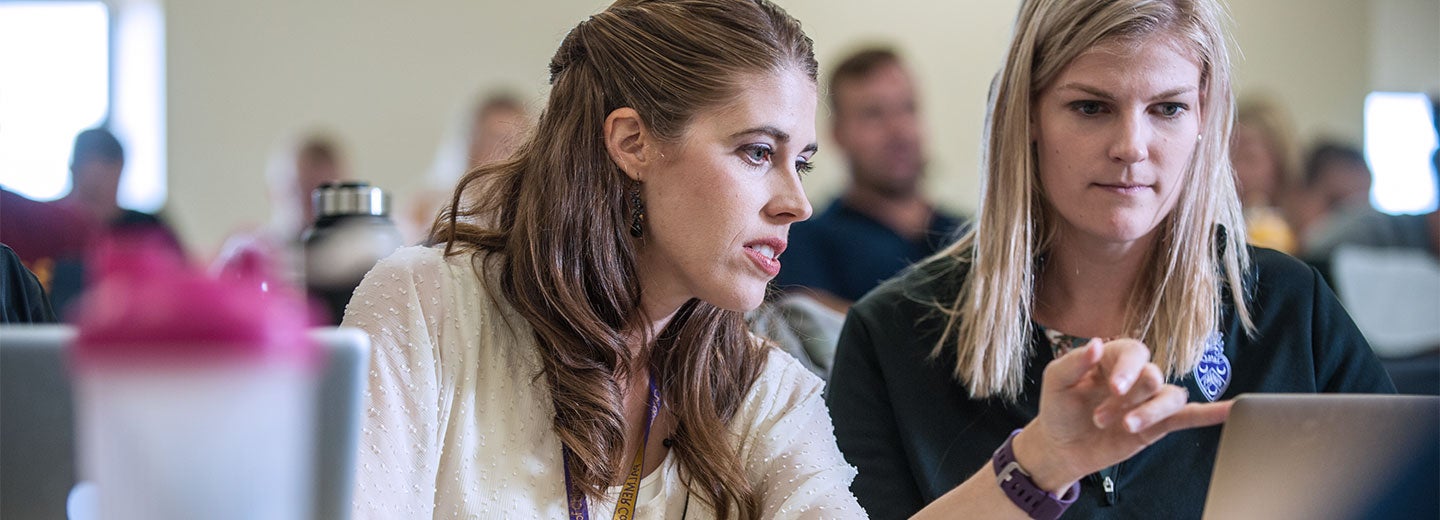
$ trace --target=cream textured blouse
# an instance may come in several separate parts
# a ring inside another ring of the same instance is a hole
[[[554,410],[546,382],[539,377],[540,361],[530,326],[498,293],[498,284],[482,284],[480,264],[467,254],[445,258],[439,248],[409,247],[382,261],[369,273],[350,301],[343,324],[367,331],[373,343],[354,499],[356,518],[564,518],[566,514],[561,445],[552,428]],[[766,518],[864,518],[864,514],[848,488],[856,473],[837,450],[832,424],[821,394],[823,382],[787,355],[771,349],[763,372],[749,391],[731,426],[738,440],[746,474],[762,496],[762,515]],[[713,518],[714,512],[688,493],[673,455],[641,482],[636,518]],[[619,493],[615,486],[605,499],[590,503],[591,519],[609,519]]]

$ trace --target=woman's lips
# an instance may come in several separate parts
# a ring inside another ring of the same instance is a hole
[[[786,244],[784,240],[776,238],[767,238],[750,242],[744,245],[745,253],[757,267],[771,277],[778,275],[781,265],[777,258],[784,251]]]

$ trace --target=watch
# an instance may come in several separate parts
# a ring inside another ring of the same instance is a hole
[[[1023,430],[1018,429],[1013,431],[1001,446],[993,453],[992,464],[996,473],[997,483],[1009,499],[1032,519],[1041,520],[1055,520],[1069,508],[1078,499],[1080,487],[1078,482],[1072,484],[1060,497],[1038,487],[1030,477],[1029,473],[1020,466],[1015,457],[1012,440]]]

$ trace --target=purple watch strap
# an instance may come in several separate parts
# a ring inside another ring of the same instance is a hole
[[[993,453],[992,464],[996,473],[998,484],[1009,499],[1032,519],[1041,520],[1055,520],[1069,508],[1079,498],[1079,486],[1078,482],[1072,484],[1062,496],[1053,495],[1038,487],[1016,460],[1013,448],[1012,441],[1022,431],[1018,429],[1013,431],[1003,444]]]

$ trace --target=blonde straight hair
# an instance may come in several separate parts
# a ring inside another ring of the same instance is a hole
[[[952,344],[957,353],[955,375],[975,398],[1017,399],[1023,388],[1026,364],[1033,351],[1031,327],[1038,270],[1055,234],[1057,217],[1043,199],[1032,142],[1033,102],[1076,57],[1102,43],[1132,43],[1154,36],[1170,37],[1201,64],[1201,137],[1186,173],[1177,204],[1158,226],[1158,236],[1140,280],[1132,289],[1125,327],[1153,350],[1153,360],[1172,381],[1194,368],[1203,353],[1207,337],[1220,326],[1227,297],[1248,333],[1254,329],[1241,286],[1250,266],[1244,242],[1245,230],[1228,155],[1234,104],[1226,37],[1221,21],[1227,17],[1217,0],[1026,0],[1021,7],[1005,64],[993,87],[985,134],[983,194],[977,222],[963,238],[930,260],[952,260],[969,273],[953,302],[934,302],[948,322],[932,355],[938,357]]]

